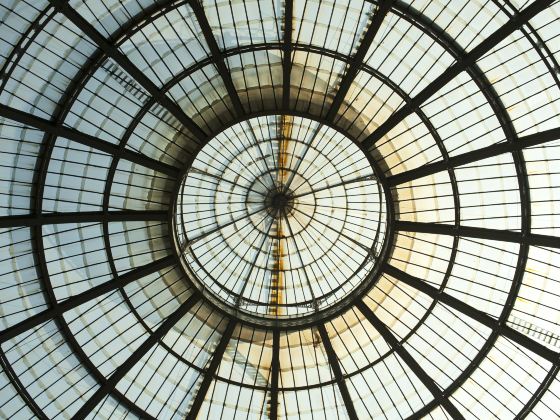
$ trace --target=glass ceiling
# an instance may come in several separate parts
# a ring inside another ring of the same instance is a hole
[[[476,0],[433,1],[415,0],[179,0],[0,0],[0,418],[179,418],[311,418],[551,419],[560,417],[560,63],[560,1]]]
[[[255,314],[258,322],[276,326],[289,317],[293,325],[296,318],[306,317],[308,322],[317,320],[322,310],[368,286],[372,279],[386,228],[385,199],[370,163],[358,146],[336,131],[310,119],[273,115],[250,119],[225,130],[206,144],[198,154],[181,185],[177,206],[178,246],[185,260],[191,278],[196,279],[203,294],[215,295],[234,316],[240,316],[241,312]]]

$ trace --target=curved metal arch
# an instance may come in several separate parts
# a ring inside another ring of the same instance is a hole
[[[273,330],[290,330],[301,329],[303,326],[308,327],[315,327],[342,314],[351,306],[351,302],[355,301],[358,297],[362,297],[371,287],[379,276],[378,268],[384,258],[380,257],[380,263],[372,274],[370,281],[365,282],[350,295],[346,296],[343,300],[339,302],[332,308],[321,313],[321,317],[313,316],[309,316],[303,324],[301,322],[291,325],[276,325],[273,321],[266,327]],[[238,123],[251,118],[278,114],[296,116],[312,119],[339,132],[347,137],[360,147],[359,143],[354,140],[346,131],[341,129],[325,118],[320,118],[303,111],[290,110],[261,111],[246,113],[242,115],[220,128],[218,133]],[[380,256],[382,256],[392,252],[394,232],[393,225],[394,211],[391,197],[389,189],[384,186],[382,177],[378,181],[383,187],[385,196],[387,219],[387,225],[383,247]],[[184,272],[188,274],[188,268],[184,265],[175,236],[172,237],[176,244],[172,248],[176,256],[181,262]],[[217,310],[225,317],[230,317],[226,309],[222,308],[211,300],[206,298],[207,303]],[[251,318],[241,317],[237,320],[240,320],[246,325],[256,328],[263,328],[263,325],[253,322]],[[175,222],[175,209],[176,205],[175,202],[170,206],[169,222],[172,227]],[[369,154],[365,154],[376,175],[381,173]],[[173,195],[175,201],[179,192],[180,185],[177,184],[177,190]],[[189,169],[186,168],[183,177]]]
[[[434,138],[445,160],[447,160],[448,156],[441,139],[439,135],[429,120],[421,110],[417,110],[420,117]],[[382,74],[370,68],[364,64],[363,70],[383,81],[399,94],[406,101],[410,100],[409,96]],[[459,211],[458,201],[459,197],[456,182],[453,182],[455,178],[452,168],[448,168],[452,182],[452,187],[454,192],[455,208],[456,215],[455,219],[458,227],[459,219],[458,215]],[[444,288],[451,271],[456,250],[458,238],[454,238],[454,244],[445,279],[440,287]],[[265,112],[246,114],[227,125],[219,128],[216,132],[222,131],[226,127],[230,126],[244,119],[257,115],[271,115],[270,111]],[[421,321],[427,317],[430,311],[437,302],[434,301],[426,313],[420,321],[406,337],[410,336],[421,325]],[[321,121],[340,131],[340,129],[329,118],[318,118],[314,115],[313,118]],[[344,56],[331,51],[331,54],[342,60],[349,60],[350,56]],[[280,113],[291,115],[299,114],[290,110],[279,110]],[[228,55],[233,55],[236,53],[235,49],[230,49],[226,51]],[[262,48],[275,48],[275,46],[263,45]],[[356,295],[353,300],[355,302],[362,298]],[[312,50],[302,46],[295,49]],[[168,84],[172,86],[177,80],[171,80]],[[300,116],[310,116],[301,111]],[[347,136],[350,136],[345,130],[341,131]],[[251,46],[244,48],[244,50],[251,50]],[[328,317],[328,320],[333,318],[339,314]],[[177,79],[186,75],[177,75]],[[365,154],[370,158],[370,153]],[[361,145],[357,142],[358,146]],[[390,202],[394,203],[391,199]]]
[[[439,134],[421,109],[417,109],[417,113],[421,120],[426,126],[433,137],[446,163],[449,157]],[[406,102],[410,101],[410,97],[401,89],[389,79],[381,73],[362,63],[361,69],[391,87]],[[346,130],[341,130],[328,116],[323,118],[305,113],[291,110],[278,110],[279,113],[290,115],[296,115],[304,117],[310,117],[337,130],[348,137],[353,138]],[[459,225],[459,217],[460,207],[458,204],[459,200],[459,196],[454,174],[453,167],[441,169],[448,170],[454,195],[455,207],[455,223],[458,228]],[[246,114],[215,130],[216,134],[224,129],[229,127],[242,121],[246,118],[251,118],[257,116],[272,115],[270,111],[260,111]],[[440,287],[444,288],[451,273],[455,256],[457,252],[458,237],[456,237],[444,279]],[[429,314],[431,310],[438,303],[434,301],[431,306],[413,329],[401,340],[404,341],[418,329],[422,322]],[[305,45],[297,45],[296,50],[310,51],[313,49]],[[348,56],[344,56],[333,51],[329,52],[341,60],[350,58]],[[378,163],[371,159],[371,154],[364,152],[371,164],[377,166]],[[236,48],[227,50],[228,55],[234,55],[238,53]],[[264,44],[258,48],[277,48],[274,46],[268,46]],[[387,200],[393,203],[391,209],[394,214],[394,200]],[[251,50],[251,46],[243,48],[243,51]],[[171,86],[177,81],[171,80],[168,85]],[[327,319],[327,321],[339,315],[338,314]],[[182,77],[186,77],[186,75],[177,75],[178,78]],[[360,148],[360,143],[355,140],[354,141]],[[360,297],[355,297],[355,301],[359,301]],[[381,170],[377,169],[378,174],[382,173]],[[387,185],[383,187],[388,191]]]
[[[104,54],[100,51],[89,60],[76,75],[69,85],[64,96],[59,102],[53,114],[53,127],[61,127],[64,120],[79,91],[83,88],[92,72],[93,66],[101,61]],[[51,132],[47,131],[43,143],[43,159],[38,161],[39,165],[33,184],[34,190],[31,196],[35,198],[35,214],[39,216],[42,212],[42,202],[43,190],[51,154],[58,136],[56,131]],[[51,283],[44,252],[42,234],[42,226],[38,225],[33,229],[34,255],[38,262],[38,268],[48,303],[52,308],[56,308],[58,304]],[[61,314],[54,317],[55,321],[66,341],[76,356],[82,363],[88,373],[102,385],[106,383],[106,379],[86,355],[72,334],[65,318]],[[118,391],[113,390],[113,397],[131,412],[142,418],[151,418],[151,416],[132,402]],[[155,11],[148,7],[149,12]],[[124,26],[123,31],[129,28]],[[155,5],[154,9],[160,6]]]
[[[466,69],[485,96],[499,120],[509,145],[513,145],[518,141],[516,132],[500,98],[474,61]],[[520,152],[512,151],[515,164],[520,194],[522,214],[522,233],[526,236],[530,231],[530,206],[529,189],[523,156]],[[528,245],[522,243],[518,252],[518,261],[509,294],[500,317],[500,324],[504,325],[513,307],[514,301],[521,285],[528,254]],[[456,379],[443,393],[449,395],[461,386],[464,381],[473,373],[492,348],[499,335],[499,330],[495,329],[477,355]],[[428,26],[444,39],[446,38],[456,58],[464,57],[464,53],[460,51],[460,47],[443,31],[432,22]],[[436,399],[412,417],[417,418],[427,414],[442,401]],[[422,14],[417,17],[427,20]],[[403,4],[398,0],[397,4]]]

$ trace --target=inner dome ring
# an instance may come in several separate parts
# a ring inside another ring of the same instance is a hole
[[[233,316],[263,325],[302,325],[321,319],[351,303],[350,299],[372,285],[383,249],[387,222],[385,192],[364,152],[351,140],[339,132],[314,120],[302,117],[273,115],[253,118],[233,125],[211,139],[199,152],[182,180],[175,206],[175,241],[185,270],[197,288],[213,303]],[[281,134],[273,129],[280,126],[286,127]],[[275,119],[284,119],[284,125],[277,124]]]

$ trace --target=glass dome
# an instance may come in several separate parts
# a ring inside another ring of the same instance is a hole
[[[560,263],[560,1],[292,0],[156,0],[0,0],[0,194],[0,418],[158,418],[273,418],[432,418],[560,418]]]
[[[209,141],[197,155],[181,184],[176,211],[177,243],[186,264],[186,271],[202,293],[233,316],[268,326],[281,326],[309,324],[353,301],[359,292],[369,289],[374,278],[386,228],[386,206],[382,189],[370,163],[358,146],[333,129],[306,118],[272,115],[248,120],[227,129]],[[278,133],[275,128],[281,126],[284,132]]]

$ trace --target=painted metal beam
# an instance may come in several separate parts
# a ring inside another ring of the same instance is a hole
[[[271,373],[271,385],[270,409],[269,420],[276,420],[278,417],[278,410],[279,392],[278,388],[279,380],[280,362],[279,358],[280,348],[280,332],[276,328],[273,332],[273,345],[272,350]]]
[[[356,304],[357,307],[371,324],[372,324],[389,345],[409,367],[436,399],[440,399],[442,405],[449,414],[455,419],[464,419],[464,417],[453,403],[448,398],[444,396],[442,391],[433,379],[426,372],[389,329],[361,299]]]
[[[333,121],[349,90],[359,70],[362,65],[366,55],[371,46],[373,41],[379,30],[385,17],[390,10],[394,0],[382,0],[379,5],[376,12],[372,18],[369,26],[355,54],[352,58],[342,79],[338,90],[329,110],[326,117],[326,120]]]
[[[290,105],[290,91],[292,60],[292,43],[293,21],[293,0],[285,0],[284,17],[284,36],[282,48],[283,48],[283,60],[282,64],[283,68],[283,87],[282,106],[284,109],[288,109]]]
[[[443,171],[452,168],[469,164],[484,159],[497,156],[502,154],[545,144],[552,141],[560,139],[560,128],[555,128],[541,132],[520,137],[514,142],[510,143],[506,142],[492,145],[451,157],[446,161],[441,161],[424,165],[414,169],[398,174],[386,177],[387,185],[394,186]]]
[[[403,221],[399,220],[395,222],[395,230],[399,231],[403,231],[427,233],[484,239],[504,241],[504,242],[523,243],[534,246],[539,246],[555,248],[560,248],[560,238],[552,236],[531,233],[524,236],[522,232],[496,229],[467,226],[457,226],[445,224],[418,222]]]
[[[215,350],[211,361],[204,374],[203,379],[192,404],[190,412],[187,414],[186,419],[190,419],[194,420],[197,418],[198,414],[209,388],[221,362],[228,343],[230,340],[236,324],[236,320],[230,320]]]
[[[203,8],[198,0],[191,0],[189,3],[201,28],[205,41],[208,46],[215,65],[223,81],[229,96],[234,106],[234,112],[238,115],[242,115],[244,109],[232,79],[230,70],[226,66],[223,55],[217,43]]]
[[[0,228],[28,227],[42,225],[73,223],[108,222],[135,221],[166,221],[168,217],[168,211],[152,211],[148,210],[144,211],[124,210],[125,211],[93,212],[68,212],[46,213],[35,215],[31,214],[27,215],[17,215],[0,217]]]
[[[132,270],[124,274],[118,278],[104,283],[77,294],[33,316],[28,317],[16,324],[0,332],[0,343],[5,342],[41,324],[60,316],[66,312],[110,292],[151,274],[176,264],[176,258],[173,256],[168,256]]]
[[[482,57],[494,48],[501,42],[551,4],[554,0],[540,0],[532,3],[513,17],[469,52],[468,52],[429,84],[405,105],[394,113],[371,134],[362,143],[366,149],[372,146],[392,129],[443,87],[462,72],[474,64]]]
[[[54,7],[76,26],[101,49],[104,53],[118,64],[133,78],[162,106],[166,109],[192,133],[197,139],[202,140],[206,137],[206,133],[189,117],[185,113],[177,103],[169,97],[147,76],[124,54],[98,31],[92,24],[73,8],[69,4],[67,0],[49,0]]]
[[[179,170],[176,168],[137,152],[126,149],[120,150],[118,146],[107,141],[95,137],[77,130],[73,128],[54,123],[46,119],[0,104],[0,116],[16,121],[20,123],[37,129],[58,137],[63,137],[81,144],[111,155],[122,158],[170,176],[175,179],[179,174]]]
[[[332,344],[328,336],[328,333],[324,324],[319,324],[317,328],[321,337],[322,343],[325,349],[329,363],[334,375],[344,402],[348,415],[351,420],[357,420],[358,418],[355,408],[348,389],[342,373],[338,358],[332,346]]]

